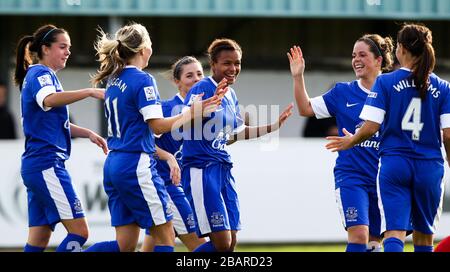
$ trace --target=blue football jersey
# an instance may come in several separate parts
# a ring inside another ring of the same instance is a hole
[[[239,110],[237,97],[233,89],[230,87],[223,99],[220,107],[208,117],[203,119],[200,125],[194,122],[194,126],[187,130],[183,131],[183,166],[203,167],[210,162],[226,163],[231,164],[230,156],[226,150],[226,144],[232,135],[241,131],[245,126]],[[204,93],[202,100],[206,100],[214,95],[218,83],[211,77],[207,77],[196,83],[188,93],[185,99],[185,105],[189,106],[197,95]]]
[[[182,146],[183,142],[181,133],[179,130],[175,130],[156,137],[155,142],[157,146],[166,151],[174,155],[178,162],[181,168],[182,150]],[[164,117],[169,117],[174,116],[181,113],[184,103],[184,99],[179,93],[171,99],[163,101],[161,102],[163,114]],[[166,185],[173,183],[170,178],[170,169],[166,161],[158,160],[156,167],[158,172],[161,177],[166,183]]]
[[[144,152],[150,154],[156,153],[155,144],[153,132],[146,122],[147,120],[152,119],[163,118],[162,110],[158,91],[155,79],[149,74],[133,66],[128,66],[115,78],[110,78],[107,84],[105,98],[105,113],[108,124],[108,146],[111,151],[136,152]]]
[[[422,101],[413,81],[411,70],[402,68],[396,71],[379,76],[376,81],[367,99],[366,104],[361,114],[362,119],[373,121],[380,124],[385,124],[381,134],[380,155],[400,155],[420,159],[442,159],[441,146],[441,128],[446,128],[450,127],[450,87],[448,82],[441,79],[435,74],[430,74],[428,91],[425,100]]]
[[[354,133],[362,126],[364,122],[359,116],[370,91],[362,86],[359,80],[350,82],[337,83],[333,88],[323,95],[315,98],[311,99],[311,104],[315,113],[316,118],[320,119],[335,116],[340,136],[343,136],[342,128],[346,128],[350,133]],[[344,177],[357,177],[372,181],[376,180],[379,157],[378,153],[379,143],[378,133],[373,137],[358,145],[348,150],[340,151],[336,161],[335,172],[336,182],[340,182]]]
[[[43,170],[49,168],[57,161],[63,161],[68,159],[71,151],[70,128],[69,115],[67,106],[50,108],[44,106],[43,101],[49,95],[56,92],[63,92],[63,89],[54,71],[46,66],[38,64],[39,65],[32,65],[28,68],[27,73],[22,86],[21,97],[21,103],[23,130],[25,137],[25,151],[22,156],[22,172],[29,172]]]

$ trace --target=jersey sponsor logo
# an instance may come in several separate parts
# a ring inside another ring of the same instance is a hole
[[[377,150],[379,150],[380,143],[378,139],[380,135],[379,131],[378,131],[371,137],[373,138],[364,141],[360,143],[355,145],[356,146],[369,148],[373,148]],[[355,128],[355,135],[361,127],[362,127],[365,122],[363,121],[362,121],[356,125]]]
[[[41,87],[49,86],[53,85],[53,82],[50,75],[46,74],[44,75],[43,75],[39,77],[38,78],[39,84],[40,82]]]
[[[144,91],[147,101],[149,101],[156,100],[157,98],[156,92],[153,86],[147,86],[149,87],[144,87]]]
[[[359,104],[360,103],[355,103],[351,104],[347,102],[346,107],[348,108],[353,107]]]
[[[369,92],[368,97],[373,98],[377,98],[377,93],[375,92]]]
[[[174,156],[175,158],[178,162],[179,164],[182,160],[182,151],[183,145],[181,145],[178,151],[174,153]]]
[[[231,126],[228,125],[220,131],[217,136],[212,143],[212,148],[223,151],[225,148],[227,143],[231,136],[232,129]]]

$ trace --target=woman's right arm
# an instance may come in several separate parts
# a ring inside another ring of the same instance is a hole
[[[228,90],[228,88],[217,90],[215,94],[211,97],[205,100],[201,100],[202,94],[195,97],[189,109],[175,116],[166,118],[161,118],[151,119],[147,120],[147,122],[154,133],[158,135],[164,133],[177,129],[188,123],[192,120],[198,118],[202,118],[215,112],[223,97]]]
[[[294,90],[294,95],[297,107],[300,114],[302,116],[308,117],[315,116],[310,100],[305,87],[304,77],[305,63],[300,46],[293,46],[287,54],[290,64],[290,68],[293,80]]]
[[[105,93],[105,89],[101,88],[87,88],[79,90],[72,91],[56,92],[51,94],[45,97],[43,101],[43,105],[47,108],[59,107],[67,105],[84,99],[88,97],[91,97],[99,99],[104,99]]]

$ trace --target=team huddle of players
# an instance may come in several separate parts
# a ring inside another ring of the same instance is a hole
[[[70,54],[71,41],[66,30],[50,25],[41,26],[33,35],[25,36],[18,42],[15,81],[21,91],[21,105],[26,146],[22,159],[21,174],[28,193],[29,234],[24,251],[44,251],[56,224],[61,222],[69,233],[55,251],[115,252],[136,251],[141,228],[147,231],[141,251],[170,252],[174,250],[175,236],[179,237],[191,252],[234,251],[240,226],[239,203],[232,171],[233,164],[226,146],[240,140],[256,138],[279,129],[292,114],[293,104],[287,106],[274,123],[261,126],[249,126],[242,117],[236,93],[232,87],[240,72],[243,52],[239,44],[231,39],[216,39],[207,47],[211,76],[205,77],[201,63],[195,57],[185,56],[173,64],[169,77],[177,87],[177,92],[172,99],[161,101],[155,77],[142,70],[147,67],[152,54],[152,43],[147,29],[137,22],[122,26],[113,36],[101,31],[95,44],[100,67],[92,79],[93,85],[106,84],[106,88],[89,88],[65,92],[55,73],[65,67]],[[412,232],[415,251],[433,251],[433,237],[442,208],[444,161],[441,151],[442,140],[448,155],[450,151],[450,84],[433,73],[435,61],[431,30],[422,25],[405,23],[397,34],[395,54],[401,68],[393,70],[393,41],[376,34],[365,34],[354,43],[352,64],[357,80],[338,83],[325,94],[310,99],[305,86],[305,61],[300,47],[294,45],[287,54],[294,85],[294,97],[300,115],[319,118],[336,117],[341,136],[329,136],[326,148],[339,153],[334,170],[336,199],[348,237],[346,252],[381,251],[402,252],[407,233]],[[116,231],[116,240],[95,243],[86,249],[82,249],[88,238],[88,224],[64,163],[70,156],[72,136],[88,138],[106,153],[103,176],[112,224]],[[108,126],[108,136],[106,140],[91,130],[69,123],[67,105],[89,97],[104,100],[105,115]]]

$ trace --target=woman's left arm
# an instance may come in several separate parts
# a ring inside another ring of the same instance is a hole
[[[240,132],[231,136],[231,139],[227,143],[227,145],[230,145],[237,141],[251,139],[261,137],[267,134],[275,131],[279,129],[292,114],[293,104],[290,104],[280,115],[278,120],[272,124],[261,126],[247,126]]]

